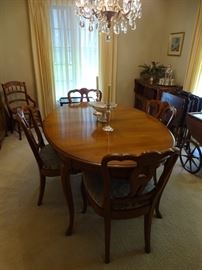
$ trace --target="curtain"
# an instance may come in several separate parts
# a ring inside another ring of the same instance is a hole
[[[53,50],[54,70],[56,94],[57,101],[61,97],[67,96],[67,92],[72,89],[85,87],[88,88],[96,88],[96,78],[98,75],[98,32],[94,31],[90,32],[87,27],[80,28],[79,23],[79,17],[75,15],[75,6],[66,2],[52,1],[51,10],[51,21],[52,43]]]
[[[33,58],[37,96],[38,105],[43,117],[45,116],[55,108],[55,96],[53,74],[53,69],[52,62],[53,64],[52,54],[50,24],[50,17],[49,8],[50,2],[47,0],[28,0],[28,10],[30,22],[31,38]]]
[[[202,98],[202,1],[200,1],[198,14],[197,19],[194,36],[193,41],[192,49],[187,71],[185,78],[184,89],[188,89],[195,94],[201,96]]]

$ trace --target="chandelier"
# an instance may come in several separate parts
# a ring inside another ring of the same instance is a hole
[[[87,26],[90,32],[97,28],[99,32],[106,33],[108,38],[110,39],[110,33],[114,32],[116,34],[127,33],[129,27],[130,28],[135,31],[136,27],[136,19],[141,17],[141,4],[140,0],[75,0],[76,8],[76,13],[80,18],[80,26],[83,27]]]

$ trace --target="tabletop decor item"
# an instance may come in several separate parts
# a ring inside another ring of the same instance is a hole
[[[106,112],[106,124],[103,128],[104,131],[108,132],[112,132],[114,129],[112,128],[110,124],[111,116],[111,108],[112,110],[111,103],[111,87],[109,84],[108,88],[107,97]]]
[[[166,67],[165,74],[164,78],[160,78],[158,82],[158,85],[170,86],[174,86],[175,84],[175,78],[173,68],[171,64],[170,64]]]
[[[115,109],[117,106],[117,104],[111,102],[111,87],[109,84],[107,94],[106,103],[102,102],[89,102],[89,105],[95,109],[96,111],[101,113],[101,115],[96,115],[97,117],[97,121],[102,123],[106,123],[103,128],[104,131],[111,132],[113,131],[113,129],[110,125],[111,115],[111,111]]]
[[[98,103],[99,99],[99,78],[100,77],[96,76],[96,91],[97,89],[96,96],[96,100]],[[101,116],[101,112],[100,112],[96,110],[95,110],[93,114],[97,117]]]
[[[89,104],[94,110],[95,108],[95,111],[99,112],[99,115],[95,115],[97,116],[97,121],[103,123],[107,123],[107,110],[111,110],[110,111],[114,110],[117,106],[118,105],[114,103],[110,103],[107,109],[107,104],[103,102],[89,102]]]
[[[142,70],[140,73],[140,77],[145,80],[149,80],[150,83],[156,82],[161,78],[165,77],[165,74],[166,66],[163,65],[158,63],[159,62],[152,61],[150,65],[144,64],[138,66],[143,69]]]

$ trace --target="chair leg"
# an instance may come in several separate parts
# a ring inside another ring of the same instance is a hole
[[[145,251],[146,253],[150,253],[151,249],[150,242],[151,229],[152,219],[152,215],[153,214],[149,213],[145,215],[144,218],[144,229],[145,245]]]
[[[158,200],[155,210],[156,213],[156,217],[161,219],[162,218],[162,214],[160,212],[159,208],[160,200]]]
[[[105,231],[105,262],[106,264],[110,262],[110,246],[111,230],[111,220],[110,216],[106,216],[108,217],[104,217]]]
[[[154,184],[156,187],[157,183],[157,172],[155,170],[155,173],[153,177]]]
[[[162,214],[161,214],[159,209],[160,205],[160,202],[162,193],[161,193],[156,203],[155,210],[157,219],[158,218],[162,218]]]
[[[84,213],[86,213],[87,207],[87,202],[86,193],[83,181],[81,179],[81,184],[80,189],[81,187],[81,193],[83,201],[83,207],[81,212]]]
[[[10,118],[10,129],[11,133],[13,133],[15,128],[15,120],[12,118]]]
[[[19,135],[19,140],[22,140],[22,136],[20,123],[17,122],[17,127]]]
[[[45,176],[44,176],[40,174],[40,190],[39,194],[38,203],[37,203],[39,207],[41,205],[42,203],[42,202],[44,194],[45,188],[46,180]]]

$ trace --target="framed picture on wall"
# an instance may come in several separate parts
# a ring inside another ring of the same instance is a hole
[[[173,56],[180,56],[182,51],[183,44],[184,38],[185,33],[183,32],[180,32],[176,33],[171,33],[169,36],[168,53],[168,55]]]

